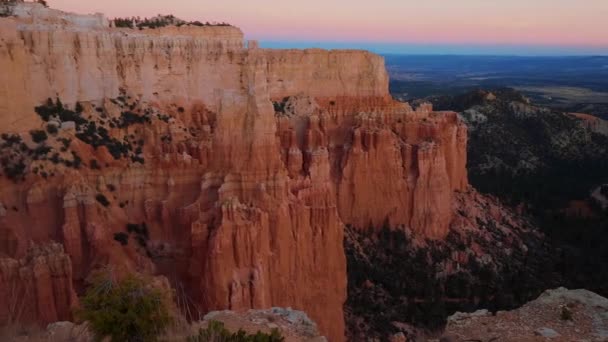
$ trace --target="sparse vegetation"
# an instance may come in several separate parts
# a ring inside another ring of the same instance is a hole
[[[36,143],[41,143],[47,140],[48,137],[46,132],[41,130],[32,130],[31,132],[30,130],[30,134],[32,138],[32,140]]]
[[[108,337],[113,341],[157,341],[173,320],[168,308],[170,297],[168,293],[152,286],[149,281],[140,276],[131,275],[121,281],[115,280],[110,271],[102,271],[94,274],[90,280],[90,284],[81,302],[82,306],[77,315],[80,319],[88,321],[90,328],[98,341]]]
[[[21,136],[14,134],[5,134],[0,135],[2,142],[0,145],[0,165],[4,174],[13,181],[18,182],[24,180],[26,175],[25,171],[27,167],[26,162],[26,158],[30,151],[28,147],[22,141]]]
[[[425,246],[421,247],[400,227],[392,229],[387,224],[380,229],[372,227],[365,229],[346,227],[344,247],[347,260],[348,292],[346,306],[348,331],[356,336],[365,336],[383,341],[399,330],[390,322],[399,321],[432,331],[443,327],[447,317],[457,311],[471,312],[483,307],[491,311],[512,309],[538,297],[544,289],[558,287],[559,277],[549,265],[553,256],[541,239],[533,233],[521,232],[514,229],[512,233],[520,236],[525,245],[514,244],[506,248],[496,248],[495,243],[506,245],[507,239],[500,227],[491,221],[485,223],[479,222],[483,235],[477,232],[461,233],[453,230],[443,241],[427,241]],[[468,253],[470,245],[477,245],[484,250],[484,259],[472,256],[451,271],[446,271],[445,265],[452,262],[453,253]],[[366,323],[362,326],[356,324],[362,321]]]
[[[21,0],[0,0],[0,17],[5,17],[12,16],[13,14],[13,10],[12,6],[8,6],[10,5],[19,2],[23,1]]]
[[[149,231],[145,222],[141,224],[134,224],[130,223],[126,225],[126,231],[130,234],[135,235],[135,239],[142,248],[146,249],[146,252],[148,252],[147,248],[147,244],[149,239]]]
[[[59,99],[48,98],[42,105],[35,107],[35,111],[42,120],[46,123],[43,130],[33,130],[29,132],[32,141],[39,145],[31,147],[30,139],[22,139],[22,135],[3,133],[0,137],[0,168],[3,175],[15,182],[25,181],[29,172],[35,173],[44,178],[53,177],[56,171],[60,170],[64,167],[78,169],[83,168],[83,159],[72,149],[72,141],[58,128],[67,123],[66,127],[74,129],[76,138],[95,149],[105,147],[115,160],[125,159],[135,163],[145,164],[144,149],[145,140],[140,129],[134,129],[127,135],[110,133],[110,129],[125,129],[135,125],[146,125],[151,124],[153,119],[169,123],[170,117],[150,107],[143,109],[139,107],[139,101],[126,94],[125,90],[121,89],[120,96],[112,100],[121,109],[120,116],[110,118],[101,107],[90,107],[98,110],[93,113],[85,112],[85,106],[77,101],[73,111]],[[48,161],[54,164],[57,168],[42,171],[36,161]],[[103,168],[98,160],[91,160],[86,162],[85,166],[95,170]],[[169,134],[161,140],[166,143],[171,143],[171,136]],[[108,167],[112,165],[106,162],[103,167]]]
[[[560,308],[560,319],[565,321],[569,321],[573,320],[573,313],[571,309],[566,305],[561,305]]]
[[[54,135],[58,133],[58,129],[56,125],[52,124],[47,124],[46,129],[49,134]]]
[[[194,336],[188,338],[188,342],[283,342],[284,338],[277,329],[272,329],[270,334],[259,331],[255,334],[249,334],[241,329],[237,332],[233,333],[225,328],[224,323],[217,321],[209,321],[207,328],[200,328],[198,335]]]
[[[282,115],[286,114],[286,105],[289,99],[289,97],[285,97],[280,101],[273,101],[273,104],[275,112],[278,115]]]
[[[110,204],[109,200],[102,194],[97,194],[96,196],[96,200],[105,207],[108,207]]]
[[[122,246],[124,246],[128,245],[128,243],[129,235],[123,232],[119,232],[114,234],[114,240],[120,242]]]
[[[437,110],[451,109],[462,112],[462,117],[468,121],[469,131],[467,168],[470,182],[480,192],[494,195],[510,206],[520,206],[526,215],[534,219],[552,245],[560,249],[562,254],[550,263],[561,265],[564,281],[563,286],[570,288],[585,288],[604,296],[608,295],[608,272],[603,271],[608,260],[608,249],[604,248],[608,240],[608,215],[590,199],[591,192],[601,185],[608,183],[608,136],[591,130],[578,119],[567,113],[537,105],[519,92],[512,89],[496,89],[491,92],[495,97],[492,101],[487,99],[488,92],[481,90],[471,92],[458,96],[450,96],[434,100]],[[586,211],[570,210],[576,202],[580,202]],[[485,120],[474,120],[481,115]]]
[[[90,159],[90,168],[94,170],[99,170],[100,168],[100,167],[97,160],[96,159],[92,159],[91,161]]]
[[[35,108],[36,113],[40,116],[43,121],[48,122],[51,118],[55,118],[63,122],[73,121],[77,126],[86,123],[86,120],[82,117],[80,112],[70,110],[64,107],[64,105],[58,97],[54,102],[50,97],[44,105],[39,106]]]
[[[199,21],[191,21],[189,22],[178,18],[173,15],[158,15],[158,16],[151,18],[132,17],[118,18],[114,18],[114,23],[116,27],[123,28],[134,28],[143,29],[147,28],[151,29],[169,26],[182,26],[186,25],[199,26],[232,26],[224,22],[218,23],[211,23],[209,22],[203,23]]]

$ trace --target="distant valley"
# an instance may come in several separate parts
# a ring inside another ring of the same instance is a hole
[[[391,77],[391,92],[399,99],[410,100],[432,96],[453,95],[480,88],[485,89],[508,87],[517,89],[538,104],[569,112],[582,112],[608,118],[608,56],[574,57],[526,57],[504,56],[421,56],[385,55],[387,68]]]

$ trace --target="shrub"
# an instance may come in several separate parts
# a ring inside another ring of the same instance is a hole
[[[71,143],[71,139],[67,138],[58,138],[58,141],[60,141],[65,149],[69,148],[69,147]]]
[[[100,167],[97,160],[95,159],[91,159],[90,162],[90,168],[95,170],[99,170],[100,168]]]
[[[126,111],[121,113],[121,122],[118,126],[122,128],[128,127],[131,125],[149,123],[151,119],[147,116],[142,116],[130,111]]]
[[[16,182],[20,181],[25,179],[25,173],[26,165],[23,159],[19,159],[19,160],[13,163],[9,163],[8,160],[0,160],[0,165],[2,165],[5,175],[10,179]]]
[[[76,152],[72,151],[73,159],[72,163],[74,168],[79,169],[82,164],[82,160]]]
[[[55,103],[50,97],[46,102],[46,103],[42,105],[35,108],[36,113],[40,116],[43,121],[48,122],[51,117],[57,117],[60,121],[64,122],[69,121],[74,121],[78,129],[78,125],[84,125],[87,121],[85,118],[81,117],[80,112],[76,112],[83,107],[76,105],[76,111],[70,110],[64,107],[60,99],[58,97]]]
[[[115,240],[121,243],[122,246],[126,246],[128,243],[128,238],[129,238],[128,234],[124,233],[125,232],[121,232],[119,233],[115,233],[114,236],[114,240]]]
[[[50,160],[55,164],[57,164],[63,161],[63,159],[59,157],[59,155],[58,153],[54,153],[51,157]]]
[[[131,159],[133,163],[139,163],[143,164],[145,163],[145,159],[141,157],[137,156],[132,156]]]
[[[133,233],[138,234],[139,230],[139,225],[135,224],[128,223],[126,226],[126,228],[129,233]]]
[[[46,132],[41,130],[33,130],[29,132],[32,138],[35,143],[40,143],[46,140],[47,140],[48,137]]]
[[[235,333],[232,333],[224,327],[224,323],[217,321],[210,321],[206,329],[200,328],[198,335],[194,336],[188,338],[188,342],[281,342],[285,340],[277,329],[272,329],[270,334],[263,333],[259,331],[255,334],[248,334],[242,329]]]
[[[571,309],[566,305],[562,305],[561,307],[560,305],[561,311],[560,316],[561,320],[567,321],[571,321],[573,318],[573,313]]]
[[[52,135],[54,135],[58,133],[58,129],[56,125],[52,124],[48,124],[46,128],[47,132]]]
[[[108,271],[95,273],[91,279],[90,284],[81,302],[81,307],[76,316],[89,322],[90,329],[99,341],[109,336],[112,341],[156,341],[172,321],[171,315],[168,308],[169,297],[167,293],[149,285],[148,281],[139,276],[131,275],[121,281],[116,281]]]
[[[97,194],[96,196],[96,200],[105,207],[107,207],[111,204],[110,203],[106,197],[102,194]]]
[[[275,112],[279,114],[286,114],[286,106],[289,99],[289,97],[285,97],[280,101],[273,101],[273,104]]]
[[[6,141],[5,144],[7,144],[7,146],[12,146],[10,145],[21,143],[22,141],[21,137],[19,135],[15,134],[8,134],[4,133],[3,135],[2,133],[2,139]]]
[[[147,243],[146,242],[149,238],[149,231],[147,227],[147,225],[144,221],[141,225],[129,223],[126,225],[126,229],[128,233],[137,235],[138,242],[139,242],[142,247],[145,247]]]

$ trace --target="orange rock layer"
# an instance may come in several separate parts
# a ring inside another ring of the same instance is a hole
[[[392,227],[409,227],[422,238],[440,239],[446,235],[453,217],[454,192],[466,189],[466,129],[454,112],[433,112],[429,105],[415,109],[390,99],[388,81],[382,57],[363,51],[281,50],[245,49],[238,28],[205,28],[157,32],[121,30],[100,26],[79,26],[50,10],[34,6],[26,15],[0,20],[0,67],[8,72],[0,73],[0,131],[19,134],[30,145],[29,129],[46,127],[32,109],[50,97],[60,97],[66,105],[84,104],[86,119],[103,125],[126,109],[139,114],[150,110],[169,114],[170,118],[108,129],[112,138],[141,140],[144,163],[112,157],[105,145],[96,149],[75,137],[74,130],[62,129],[57,136],[72,139],[70,149],[82,157],[84,166],[77,169],[35,161],[53,172],[49,178],[31,172],[22,183],[0,176],[0,254],[13,259],[26,257],[29,245],[60,241],[70,258],[53,259],[42,276],[34,276],[36,286],[54,290],[31,297],[38,307],[53,302],[56,308],[29,313],[28,318],[45,322],[68,317],[74,288],[82,290],[83,280],[93,267],[111,264],[166,276],[188,304],[197,310],[264,308],[287,305],[307,312],[332,341],[344,340],[343,304],[346,298],[346,262],[342,244],[344,223],[365,229],[389,223]],[[144,224],[146,233],[126,231],[127,224]],[[125,246],[113,237],[122,232],[130,238]],[[10,280],[32,282],[11,272]],[[0,284],[0,294],[11,288],[5,281]],[[89,167],[91,160],[99,161],[100,168]],[[128,99],[108,101],[123,95]]]
[[[33,247],[29,249],[26,256],[22,259],[0,258],[0,299],[3,304],[0,308],[0,321],[7,323],[35,323],[39,322],[48,323],[65,320],[71,318],[72,310],[77,304],[77,298],[72,286],[72,270],[69,257],[64,253],[61,244],[49,244],[43,248]]]

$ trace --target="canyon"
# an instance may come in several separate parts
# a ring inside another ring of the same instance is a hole
[[[0,300],[5,303],[18,299],[30,309],[23,311],[0,307],[0,321],[51,322],[70,319],[91,270],[109,265],[120,272],[142,272],[165,277],[191,311],[262,309],[280,305],[305,311],[319,325],[319,331],[333,341],[345,340],[344,304],[347,299],[347,262],[343,244],[346,226],[359,234],[384,228],[410,235],[418,245],[442,241],[456,231],[465,240],[468,231],[482,231],[489,220],[499,221],[497,231],[517,253],[528,253],[517,227],[527,234],[531,228],[497,203],[482,196],[469,186],[467,176],[467,128],[454,111],[434,111],[430,103],[413,107],[390,97],[383,57],[365,51],[343,50],[275,50],[259,48],[256,41],[245,42],[242,31],[232,26],[175,26],[141,30],[115,27],[102,15],[81,15],[66,13],[31,3],[19,3],[0,19],[0,129]],[[468,262],[469,255],[455,253],[443,270],[449,272]],[[483,245],[471,253],[483,259]]]

